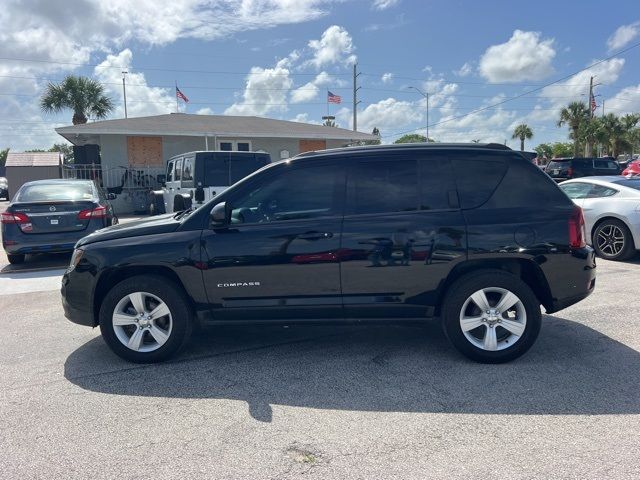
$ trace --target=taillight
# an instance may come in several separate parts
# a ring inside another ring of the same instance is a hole
[[[584,248],[586,245],[586,233],[584,216],[581,208],[575,205],[574,208],[569,219],[568,226],[569,224],[569,242],[571,248]]]
[[[569,167],[567,171],[567,175],[568,177],[572,177],[574,172],[572,167]]]
[[[81,220],[89,220],[92,218],[104,218],[107,214],[107,210],[105,206],[99,206],[95,208],[83,210],[78,213],[78,218]]]
[[[26,214],[20,213],[2,212],[1,217],[1,223],[6,224],[22,224],[30,222],[29,218]]]

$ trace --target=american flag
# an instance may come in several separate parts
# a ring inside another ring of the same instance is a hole
[[[341,96],[333,94],[332,92],[328,91],[328,95],[327,100],[328,98],[328,103],[332,103],[339,104],[341,103]]]
[[[592,93],[591,98],[591,110],[592,114],[596,110],[597,106],[595,98],[595,97]]]
[[[181,99],[185,102],[188,103],[189,101],[189,99],[181,92],[177,86],[176,87],[176,97]]]

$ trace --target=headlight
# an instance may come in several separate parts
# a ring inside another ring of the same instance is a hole
[[[71,259],[69,267],[69,271],[73,270],[78,264],[80,261],[84,253],[84,250],[80,249],[74,249]]]

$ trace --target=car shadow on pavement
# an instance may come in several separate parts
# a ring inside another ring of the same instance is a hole
[[[89,341],[71,354],[65,364],[65,378],[84,389],[108,394],[180,398],[236,399],[246,401],[251,415],[258,420],[271,421],[271,404],[314,408],[366,411],[541,415],[574,414],[640,414],[640,353],[582,324],[552,316],[545,316],[542,332],[536,344],[526,355],[511,363],[499,365],[482,365],[467,360],[457,354],[445,339],[437,321],[418,326],[262,327],[210,328],[195,334],[190,348],[176,360],[158,365],[134,365],[115,358],[99,337]]]
[[[55,269],[66,268],[69,264],[71,256],[71,252],[65,252],[63,253],[48,253],[32,255],[27,255],[24,263],[18,264],[6,264],[0,269],[0,273],[9,273],[39,270],[50,269]]]

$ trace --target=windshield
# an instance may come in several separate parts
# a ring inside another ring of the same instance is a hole
[[[91,184],[86,182],[58,182],[54,183],[49,183],[25,185],[20,189],[16,198],[16,202],[35,202],[58,201],[72,201],[91,200],[93,197],[93,192]]]
[[[626,187],[628,187],[640,191],[640,178],[632,178],[630,179],[624,178],[618,180],[614,180],[612,183]]]
[[[556,169],[567,168],[571,165],[569,160],[552,160],[547,164],[547,169]]]

